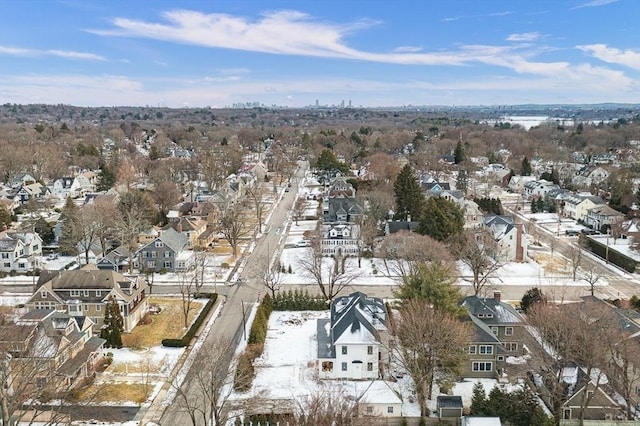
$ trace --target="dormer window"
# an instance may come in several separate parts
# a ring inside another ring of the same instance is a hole
[[[157,248],[161,248],[165,246],[164,245],[162,241],[156,241],[155,243],[155,247]]]

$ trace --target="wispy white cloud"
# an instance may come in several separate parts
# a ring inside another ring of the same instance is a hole
[[[592,7],[598,7],[607,5],[613,3],[617,2],[619,0],[592,0],[585,2],[575,6],[570,9],[576,9]]]
[[[29,49],[25,48],[6,46],[0,46],[0,55],[21,56],[29,57],[48,56],[52,56],[76,60],[105,61],[107,60],[102,56],[91,53],[73,51],[59,50],[52,49],[48,50]]]
[[[423,48],[418,46],[398,46],[400,47],[396,47],[393,51],[397,53],[412,53],[419,52],[423,50]]]
[[[525,33],[514,33],[507,36],[506,40],[512,42],[529,42],[537,40],[542,36],[539,32],[527,32]]]
[[[593,56],[598,59],[605,62],[610,63],[623,65],[632,69],[640,70],[640,52],[629,49],[627,50],[620,50],[616,48],[609,47],[604,44],[593,44],[591,45],[583,45],[577,46],[577,48],[588,54]]]
[[[443,22],[448,22],[455,21],[463,19],[471,19],[489,17],[495,17],[508,16],[514,13],[511,11],[503,11],[501,12],[496,12],[487,14],[469,15],[463,15],[448,17],[442,19]]]

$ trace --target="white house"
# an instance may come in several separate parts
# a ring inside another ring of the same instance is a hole
[[[331,305],[330,319],[319,319],[317,324],[318,358],[319,378],[327,379],[374,380],[380,378],[387,365],[388,355],[385,343],[387,339],[387,312],[383,299],[370,297],[360,292],[354,292],[348,296],[336,298]]]
[[[322,255],[354,256],[358,254],[359,242],[359,226],[355,224],[341,223],[335,224],[326,224],[322,225],[321,233],[322,237],[321,242],[321,249]]]
[[[599,196],[594,196],[589,193],[577,193],[565,198],[564,200],[563,215],[572,219],[584,221],[589,210],[597,206],[605,204]]]
[[[19,273],[23,273],[42,268],[42,238],[36,233],[21,233],[8,231],[4,231],[0,233],[0,271],[7,272],[15,271]]]
[[[624,215],[612,208],[606,205],[599,205],[588,210],[585,220],[585,224],[596,230],[600,230],[605,225],[609,226],[615,223],[622,222],[624,219]]]
[[[525,233],[522,224],[516,224],[514,220],[511,216],[506,216],[488,215],[484,217],[483,226],[488,229],[497,244],[496,252],[494,255],[496,259],[505,262],[523,262],[527,260],[528,241]]]
[[[554,190],[560,189],[558,185],[552,182],[548,181],[542,179],[542,180],[531,181],[524,184],[524,194],[525,198],[530,199],[534,198],[543,197],[547,194]]]
[[[358,401],[358,415],[361,417],[401,417],[402,413],[402,399],[394,383],[380,380],[355,382],[356,397]]]
[[[534,181],[537,179],[533,176],[525,176],[515,175],[517,176],[512,176],[508,184],[508,190],[514,193],[521,194],[524,192],[524,185],[528,182]]]

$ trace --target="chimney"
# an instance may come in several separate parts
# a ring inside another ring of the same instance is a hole
[[[619,299],[619,304],[620,308],[627,309],[630,307],[630,303],[629,299]]]
[[[499,291],[494,291],[493,296],[493,297],[496,302],[501,302],[501,292]]]
[[[522,238],[523,234],[523,226],[520,222],[516,226],[516,254],[515,258],[516,262],[520,262],[520,263],[524,262],[524,250]]]

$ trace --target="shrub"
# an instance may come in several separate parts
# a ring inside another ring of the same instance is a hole
[[[231,266],[228,263],[224,262],[222,262],[220,266],[223,269],[227,269]]]
[[[200,294],[194,294],[194,297],[198,296],[203,297],[208,297],[209,299],[199,315],[198,315],[182,338],[178,339],[172,338],[163,339],[161,342],[164,347],[186,347],[188,345],[199,329],[217,300],[217,293],[202,293]]]

